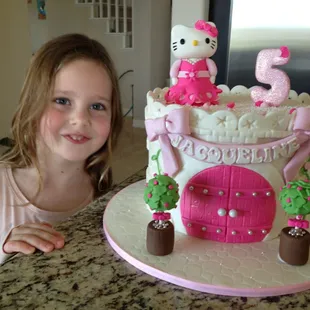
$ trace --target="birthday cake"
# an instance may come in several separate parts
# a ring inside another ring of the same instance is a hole
[[[216,52],[218,31],[213,23],[199,20],[192,29],[181,25],[173,27],[171,35],[171,49],[177,59],[170,69],[172,86],[164,89],[157,88],[147,93],[147,105],[145,109],[145,123],[148,139],[149,162],[146,176],[147,182],[155,182],[145,197],[146,204],[154,203],[161,211],[167,209],[171,214],[171,219],[176,231],[195,237],[226,243],[250,243],[270,240],[278,236],[289,218],[279,200],[280,189],[288,182],[297,178],[300,169],[308,159],[310,151],[309,137],[310,123],[310,96],[305,93],[299,95],[290,88],[289,78],[283,70],[273,67],[286,64],[290,58],[289,47],[262,50],[257,57],[255,74],[258,81],[271,86],[269,90],[259,86],[255,86],[249,89],[243,86],[236,86],[231,89],[224,85],[216,85],[217,65],[209,58]],[[162,174],[171,176],[178,185],[179,201],[170,199],[169,190],[175,195],[175,186],[170,183],[165,192],[166,201],[156,199],[163,185],[154,176]]]

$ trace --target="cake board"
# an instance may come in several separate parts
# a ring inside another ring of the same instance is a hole
[[[108,204],[103,217],[103,226],[108,241],[112,247],[121,257],[140,270],[155,277],[177,285],[202,292],[231,296],[262,297],[282,295],[294,293],[310,289],[310,262],[303,266],[291,266],[279,261],[278,256],[279,239],[275,239],[267,242],[244,244],[232,244],[215,242],[191,237],[175,231],[175,244],[173,252],[166,256],[155,256],[148,253],[146,247],[146,230],[148,223],[152,220],[152,216],[143,199],[145,180],[130,185],[115,195]]]

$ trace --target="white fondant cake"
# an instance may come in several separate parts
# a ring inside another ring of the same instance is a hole
[[[282,71],[272,67],[289,62],[290,53],[287,47],[264,50],[257,55],[256,76],[259,82],[272,85],[270,90],[255,86],[249,89],[243,86],[235,86],[231,90],[225,85],[214,85],[217,69],[215,63],[209,58],[215,53],[217,45],[217,30],[214,24],[198,20],[193,29],[178,25],[172,29],[171,47],[178,60],[172,65],[170,75],[174,86],[163,89],[157,88],[147,94],[147,105],[145,109],[145,123],[148,136],[149,164],[147,170],[147,181],[151,179],[155,173],[164,172],[172,176],[179,185],[180,198],[176,209],[170,210],[172,221],[177,231],[196,237],[222,242],[237,243],[244,243],[266,241],[278,236],[282,228],[286,225],[287,217],[278,200],[280,189],[287,181],[295,177],[309,155],[310,105],[310,96],[305,93],[299,95],[290,89],[289,77]],[[157,154],[161,150],[159,161],[155,163],[153,155]],[[167,197],[165,202],[161,203],[170,207]],[[162,170],[158,172],[158,163]]]
[[[303,93],[293,99],[288,99],[279,107],[259,108],[253,107],[249,92],[250,90],[243,86],[236,86],[230,91],[227,85],[219,85],[218,87],[225,90],[220,96],[220,104],[209,106],[206,108],[192,108],[190,114],[190,125],[193,136],[210,142],[229,143],[248,143],[267,142],[274,138],[282,138],[288,136],[292,133],[292,127],[295,114],[293,109],[297,106],[310,106],[310,95]],[[184,108],[182,105],[172,104],[167,105],[164,98],[168,88],[161,89],[157,88],[147,93],[147,105],[145,109],[145,119],[152,119],[162,117],[168,114],[171,110]],[[235,107],[231,109],[225,106],[231,102],[235,102]]]
[[[179,165],[179,170],[173,177],[179,185],[179,192],[181,197],[176,209],[171,210],[171,217],[177,231],[203,238],[226,242],[252,242],[271,239],[276,237],[287,222],[287,217],[277,198],[281,187],[284,183],[283,170],[299,146],[298,141],[292,135],[296,112],[295,107],[308,106],[310,102],[301,102],[298,97],[294,99],[288,99],[279,107],[260,108],[251,106],[248,90],[242,86],[238,86],[230,91],[226,91],[220,95],[220,104],[206,108],[186,107],[175,104],[166,105],[164,95],[167,89],[156,89],[147,94],[147,105],[145,109],[145,120],[164,118],[173,110],[182,109],[188,109],[191,135],[170,134],[170,140]],[[151,141],[147,140],[147,146],[149,153],[149,164],[147,170],[147,180],[151,179],[154,173],[158,173],[156,164],[151,158],[162,147],[159,140]],[[159,156],[160,165],[165,172],[163,157]],[[226,106],[228,102],[234,102],[236,106],[232,109]],[[240,95],[232,93],[234,89],[244,90]],[[226,148],[236,155],[225,156]],[[259,157],[257,149],[251,147],[261,145]],[[212,142],[206,145],[196,141]],[[189,137],[198,139],[193,141]],[[243,185],[242,179],[246,180]]]

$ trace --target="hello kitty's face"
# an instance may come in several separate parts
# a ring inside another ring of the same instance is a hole
[[[210,57],[216,53],[217,47],[217,37],[213,37],[206,32],[201,30],[198,30],[194,28],[190,28],[182,25],[177,25],[172,28],[171,37],[171,49],[175,57],[180,59],[185,58],[203,58]],[[213,26],[215,26],[215,23],[207,22]]]

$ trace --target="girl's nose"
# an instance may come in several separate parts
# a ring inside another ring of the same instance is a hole
[[[79,111],[75,110],[77,111],[72,111],[71,115],[70,116],[70,124],[72,125],[76,125],[85,126],[90,124],[90,120],[88,111]]]

